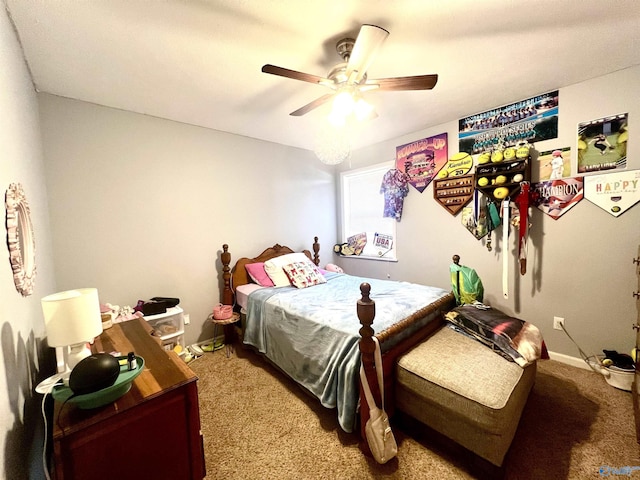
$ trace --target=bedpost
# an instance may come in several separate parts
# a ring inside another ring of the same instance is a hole
[[[223,267],[223,280],[224,284],[221,298],[221,302],[225,305],[233,305],[233,292],[231,288],[231,277],[230,266],[231,256],[228,250],[228,244],[222,245],[223,251],[221,255],[221,260]]]
[[[375,316],[375,302],[370,299],[370,294],[371,286],[367,283],[361,283],[360,288],[362,297],[357,303],[357,315],[362,326],[359,332],[361,336],[359,347],[361,354],[361,361],[371,390],[376,404],[380,405],[381,400],[380,396],[374,359],[375,344],[372,338],[375,332],[371,326]],[[361,437],[365,439],[365,426],[369,416],[369,409],[361,406],[360,411],[360,425]],[[360,398],[364,398],[361,382],[360,384]],[[366,450],[368,446],[363,442],[362,448]]]
[[[319,255],[320,246],[318,242],[318,236],[314,237],[313,250],[314,254],[313,257],[313,261],[316,266],[319,266],[320,262]]]

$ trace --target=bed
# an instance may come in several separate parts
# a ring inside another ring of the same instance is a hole
[[[221,302],[241,308],[236,302],[248,288],[241,303],[247,315],[243,327],[243,342],[261,352],[275,365],[320,400],[321,404],[328,408],[336,408],[340,427],[347,432],[352,432],[359,426],[362,434],[368,415],[368,409],[358,409],[359,398],[362,392],[358,374],[361,362],[377,402],[380,402],[373,358],[374,347],[373,334],[377,337],[382,348],[385,379],[385,407],[391,413],[393,409],[394,364],[397,357],[423,340],[443,325],[443,314],[455,306],[455,298],[452,292],[437,288],[403,282],[365,278],[320,270],[325,281],[306,288],[299,288],[291,285],[258,287],[248,272],[248,266],[269,264],[279,257],[288,258],[295,252],[288,247],[277,244],[266,249],[254,258],[245,257],[238,259],[232,268],[229,247],[225,244],[221,253],[222,275]],[[308,249],[301,252],[313,265],[318,266],[320,245],[316,236],[312,247],[313,255]]]

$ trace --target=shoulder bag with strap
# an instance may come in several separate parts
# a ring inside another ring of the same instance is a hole
[[[384,386],[382,360],[378,339],[374,336],[375,348],[374,357],[380,391],[382,405],[380,410],[376,405],[362,365],[361,364],[360,375],[366,400],[370,411],[370,417],[365,426],[365,432],[368,444],[373,456],[378,463],[384,464],[397,455],[397,446],[396,441],[390,426],[388,417],[384,409]]]

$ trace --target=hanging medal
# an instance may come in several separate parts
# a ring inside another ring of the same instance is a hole
[[[509,246],[508,240],[510,223],[510,198],[508,197],[502,201],[502,206],[503,240],[502,244],[503,254],[503,270],[502,274],[503,296],[505,299],[509,299],[508,286],[508,278],[509,258],[508,254]]]
[[[488,237],[486,246],[487,246],[488,251],[492,251],[492,233],[501,223],[500,214],[496,205],[493,200],[488,200],[487,205],[487,217]]]
[[[529,222],[528,216],[530,197],[530,186],[529,182],[522,182],[520,192],[515,202],[518,207],[520,219],[519,226],[518,255],[520,266],[520,274],[525,276],[526,270]]]
[[[486,236],[488,231],[487,211],[486,206],[486,200],[485,196],[481,194],[479,190],[475,189],[473,196],[474,200],[472,206],[466,206],[462,208],[461,222],[469,232],[473,234],[475,238],[479,240]]]

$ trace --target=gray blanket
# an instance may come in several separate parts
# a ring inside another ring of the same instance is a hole
[[[359,396],[358,382],[360,365],[359,336],[360,325],[356,312],[356,304],[361,297],[359,285],[366,280],[371,286],[371,297],[376,303],[376,316],[373,327],[376,332],[380,332],[449,293],[443,289],[408,283],[364,278],[331,272],[327,277],[327,283],[301,289],[290,287],[266,288],[257,290],[249,295],[244,342],[255,347],[292,378],[316,396],[324,407],[337,408],[339,422],[344,431],[350,432],[354,430]],[[432,320],[430,316],[413,328],[418,328]]]

